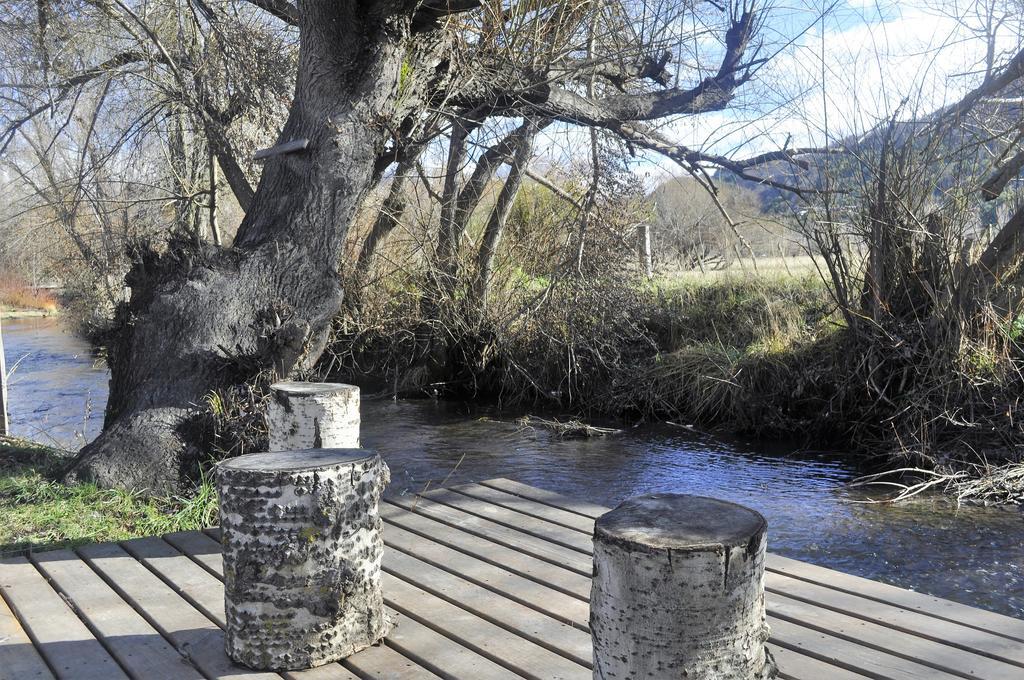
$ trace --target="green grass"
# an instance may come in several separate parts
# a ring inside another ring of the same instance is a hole
[[[816,274],[790,275],[776,271],[757,274],[733,274],[707,280],[668,277],[655,280],[654,285],[660,299],[664,321],[670,335],[665,344],[669,351],[709,343],[742,349],[756,345],[777,346],[801,342],[830,333],[837,319],[827,288]]]
[[[120,540],[175,531],[199,529],[213,524],[216,519],[216,494],[211,484],[205,481],[187,498],[153,498],[121,490],[101,489],[89,483],[65,484],[54,479],[61,463],[61,453],[28,441],[0,437],[0,536],[0,557],[42,550],[69,547],[91,542]]]

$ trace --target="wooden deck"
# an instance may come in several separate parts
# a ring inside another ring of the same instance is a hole
[[[383,644],[357,654],[339,664],[283,675],[291,679],[420,678],[591,678],[591,644],[587,630],[592,520],[607,509],[508,480],[499,479],[386,501],[380,508],[385,521],[384,589],[387,603],[400,623]],[[216,529],[46,552],[0,561],[0,677],[13,679],[61,677],[77,680],[128,678],[280,678],[234,666],[223,652],[224,614],[220,549]],[[783,677],[804,680],[989,678],[1024,679],[1024,621],[776,556],[769,555],[767,582],[771,645]]]

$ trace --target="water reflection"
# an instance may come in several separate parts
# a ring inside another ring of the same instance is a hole
[[[59,448],[76,449],[96,436],[102,428],[103,411],[106,401],[108,374],[102,362],[97,361],[88,345],[64,331],[57,320],[49,318],[3,319],[3,338],[7,368],[10,375],[8,409],[12,435],[36,440]]]
[[[769,519],[769,548],[777,553],[1024,618],[1024,521],[1019,511],[987,508],[959,508],[938,500],[898,506],[869,505],[843,485],[856,475],[849,462],[833,455],[790,455],[783,449],[709,437],[665,425],[644,426],[615,437],[586,440],[564,440],[468,405],[419,401],[364,401],[363,443],[381,452],[393,470],[392,494],[411,493],[430,485],[451,484],[503,476],[611,506],[627,496],[658,490],[709,495],[745,504],[762,512]],[[13,433],[74,448],[101,429],[107,372],[95,364],[86,346],[48,320],[4,321],[4,335],[8,365],[20,360],[10,386]]]

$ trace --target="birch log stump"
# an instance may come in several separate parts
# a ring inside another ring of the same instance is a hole
[[[392,626],[383,608],[380,573],[383,544],[377,503],[389,479],[389,469],[376,453],[357,449],[320,449],[246,455],[228,460],[217,466],[225,582],[226,650],[232,659],[251,668],[276,671],[309,668],[344,658],[381,640]]]
[[[268,410],[269,451],[286,451],[310,448],[359,448],[360,394],[358,386],[333,383],[314,383],[285,381],[271,384],[272,396]]]
[[[768,636],[764,604],[764,563],[767,523],[759,513],[741,506],[709,498],[672,494],[654,494],[630,499],[597,520],[594,533],[594,575],[592,584],[590,624],[594,643],[594,677],[602,680],[640,678],[703,680],[750,680],[774,677],[776,666],[764,646]]]

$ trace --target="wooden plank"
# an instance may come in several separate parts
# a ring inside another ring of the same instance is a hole
[[[219,527],[204,532],[194,531],[180,532],[164,535],[164,539],[219,579],[223,581],[223,563]]]
[[[411,521],[413,526],[419,530],[418,536],[431,540],[443,540],[467,547],[466,543],[459,539],[459,534],[473,540],[467,545],[474,554],[486,555],[488,547],[498,552],[496,559],[504,562],[505,556],[501,551],[506,551],[512,556],[524,557],[515,551],[463,532],[457,529],[396,507],[382,506],[382,513],[391,522]],[[795,680],[821,680],[825,678],[840,680],[852,680],[865,677],[852,671],[841,669],[770,642],[769,647],[776,656],[784,672],[781,676]],[[589,597],[590,578],[540,560],[535,561],[546,570],[546,575],[556,575],[560,572],[563,576],[560,580],[578,593],[585,603]],[[588,623],[589,607],[571,609],[567,612],[576,624],[584,628]],[[416,544],[413,554],[419,556],[425,542]],[[392,527],[387,525],[385,531],[386,543]]]
[[[768,570],[862,597],[916,612],[1024,643],[1024,621],[1011,617],[932,596],[769,553],[765,566]],[[481,485],[501,490],[535,502],[594,519],[609,510],[599,505],[566,497],[554,492],[534,487],[511,480],[501,478],[483,481]]]
[[[489,563],[460,552],[393,525],[386,525],[384,533],[385,544],[393,550],[385,554],[386,564],[390,554],[399,551],[438,568],[451,572],[457,576],[565,623],[587,618],[589,609],[586,601],[568,595]],[[552,572],[556,572],[556,568],[547,564]]]
[[[504,546],[436,520],[383,502],[380,507],[381,516],[385,519],[385,541],[393,527],[399,528],[512,572],[550,588],[567,594],[585,602],[589,596],[591,578],[576,572],[556,567],[550,563],[527,554],[522,551]]]
[[[0,587],[3,591],[4,598],[39,652],[56,675],[71,680],[96,680],[119,679],[128,677],[115,660],[60,596],[29,561],[22,557],[0,560]]]
[[[592,659],[591,639],[589,633],[465,580],[449,571],[431,565],[403,552],[388,550],[384,556],[384,568],[387,572],[513,633],[579,664],[590,667]],[[457,571],[462,564],[456,562],[450,568]]]
[[[0,668],[6,677],[45,680],[55,677],[35,648],[31,640],[3,598],[0,596]],[[2,580],[2,566],[0,566],[0,580]]]
[[[810,582],[788,577],[780,573],[768,572],[766,576],[766,587],[772,600],[772,594],[779,594],[820,607],[884,625],[890,628],[1024,667],[1024,645],[1006,638],[913,611],[855,595]]]
[[[589,536],[593,536],[594,519],[523,498],[514,494],[480,484],[465,484],[452,487],[450,489],[479,500],[510,509],[581,532]]]
[[[588,667],[573,662],[425,591],[389,573],[384,573],[383,583],[386,602],[403,614],[439,632],[521,676],[538,680],[546,680],[553,677],[569,680],[573,678],[590,680],[592,675]]]
[[[450,506],[546,540],[588,554],[591,549],[591,537],[583,533],[569,530],[559,525],[525,514],[444,489],[439,489],[427,493],[420,497]]]
[[[480,482],[479,484],[511,493],[520,497],[531,500],[592,519],[596,519],[611,509],[608,507],[563,495],[556,492],[504,478],[496,478]]]
[[[784,680],[864,680],[869,677],[805,655],[769,642],[767,648],[774,658],[779,671],[778,677]]]
[[[352,673],[338,664],[332,663],[310,669],[298,671],[284,671],[280,674],[288,680],[360,680],[359,676]]]
[[[591,558],[579,552],[524,533],[504,525],[425,498],[402,497],[389,499],[392,504],[457,528],[556,565],[564,566],[582,575],[589,577],[592,571]]]
[[[414,619],[398,615],[394,610],[390,610],[398,622],[386,639],[386,644],[439,676],[453,680],[515,680],[521,677],[502,666]]]
[[[786,637],[773,636],[770,648],[785,650],[780,653],[780,658],[787,660],[785,670],[789,677],[813,680],[831,676],[821,674],[822,668],[827,668],[831,674],[841,677],[860,677],[856,672],[837,669],[823,662],[778,645],[780,643],[787,643],[794,646],[801,644],[812,649],[823,643],[827,643],[827,639],[823,640],[815,636],[815,632],[801,626],[789,625],[784,627]],[[902,668],[904,672],[920,671],[923,667],[893,657],[884,663],[897,668]],[[881,652],[872,652],[858,644],[858,651],[860,656],[872,653],[884,661],[889,655]],[[574,622],[580,625],[587,625],[587,615],[578,611]],[[590,580],[578,575],[574,575],[580,582],[581,587],[586,585],[588,593]],[[453,564],[452,569],[458,572],[462,568],[457,564]],[[559,566],[548,565],[556,570]]]
[[[398,624],[387,637],[384,644],[393,651],[365,650],[345,660],[344,665],[367,677],[376,677],[376,673],[388,678],[387,673],[395,673],[394,677],[434,677],[435,673],[444,677],[462,680],[506,680],[514,676],[502,667],[467,649],[414,620],[402,616],[392,608],[389,612]],[[198,560],[218,579],[223,579],[223,564],[220,558],[220,544],[209,535],[198,532],[183,532],[167,535],[168,542],[179,546],[183,553]],[[389,661],[387,666],[379,666],[385,660]]]
[[[919,662],[926,658],[926,652],[937,653],[941,651],[930,648],[934,643],[894,630],[880,628],[872,638],[876,645],[885,642],[887,649],[895,654],[885,663],[908,674],[920,673],[925,665]],[[824,619],[832,620],[837,629],[834,636],[859,644],[861,641],[851,634],[845,620],[826,609],[812,609],[804,612],[804,618],[811,621],[800,620],[803,638],[812,646],[816,638],[807,628],[829,630],[821,625]],[[533,517],[530,532],[533,536],[541,532],[537,530],[541,523],[547,524],[542,533],[549,536],[584,535],[572,529]],[[486,512],[489,517],[510,528],[522,517],[522,513],[498,506],[492,506]],[[478,516],[485,512],[481,507],[487,502],[466,497],[465,501],[460,502],[460,507],[467,510],[476,509]],[[958,673],[970,673],[970,659],[963,659],[964,665],[956,667]],[[911,660],[898,657],[902,650],[919,650]],[[770,617],[775,615],[775,601],[768,597],[767,604]],[[979,662],[978,666],[995,673],[996,667]],[[774,641],[786,647],[787,639],[775,637]],[[856,620],[855,626],[872,626],[868,622]],[[887,655],[876,652],[876,663]],[[871,655],[862,650],[858,658],[866,658]],[[941,676],[943,672],[932,669],[929,674]],[[854,670],[868,670],[849,665]],[[793,631],[792,626],[786,626],[784,630]],[[1001,671],[1006,669],[995,662]],[[946,646],[943,650],[952,650]]]
[[[917,636],[928,637],[932,640],[1011,663],[1024,664],[1024,648],[1005,638],[989,635],[982,631],[952,624],[930,616],[833,590],[825,586],[807,583],[806,591],[817,588],[814,594],[806,594],[802,599],[819,607],[824,600],[834,602],[831,608]],[[530,514],[567,528],[574,527],[578,531],[586,531],[592,520],[530,500],[521,499],[513,507],[519,512]],[[464,485],[456,488],[461,492],[485,502],[498,502],[503,507],[513,506],[505,497],[508,493],[480,485]],[[901,641],[901,648],[914,647],[914,639],[898,636],[894,638]],[[791,590],[806,582],[788,579]],[[774,574],[770,571],[767,576],[770,584]],[[993,673],[1000,669],[989,667]],[[769,607],[774,600],[769,596]]]
[[[224,628],[226,624],[224,605],[224,591],[222,582],[167,541],[156,536],[125,541],[121,543],[122,548],[156,575],[168,586],[220,628]]]
[[[1024,643],[1024,621],[962,604],[799,561],[769,553],[766,559],[766,567],[772,571],[832,588],[939,618],[1019,641]]]
[[[849,678],[864,677],[854,673],[841,670],[819,661],[771,644],[772,651],[777,652],[782,664],[786,667],[788,677],[815,680],[824,677],[845,677]],[[392,568],[396,575],[435,594],[440,594],[441,589],[447,587],[434,584],[423,578],[424,568],[412,562],[400,570]],[[457,586],[448,585],[449,590],[447,599],[475,613],[482,614],[488,609],[496,612],[501,604],[488,605],[483,603],[471,604],[472,596],[460,591]],[[589,638],[583,638],[579,645],[580,649],[574,657],[577,661],[584,662],[589,666],[590,656]],[[583,611],[575,612],[574,623],[581,627],[587,626],[588,614],[585,607]],[[505,621],[507,625],[514,626],[519,630],[529,629],[529,620],[525,621]],[[461,563],[453,563],[451,567],[456,574],[461,573]],[[545,636],[553,639],[557,632],[544,632]],[[822,675],[825,671],[830,675]]]
[[[282,677],[277,674],[250,670],[234,664],[226,655],[222,630],[170,588],[159,578],[115,543],[85,545],[76,551],[98,572],[155,628],[208,677],[231,679],[242,678],[249,680],[270,680]]]
[[[183,545],[188,545],[207,554],[213,549],[219,550],[219,545],[207,536],[199,532],[181,532],[168,536],[166,541],[158,538],[135,539],[121,544],[126,550],[160,576],[165,582],[223,629],[226,624],[224,609],[224,591],[222,581],[180,551],[170,541],[175,541]],[[283,672],[284,677],[299,680],[317,680],[321,678],[359,678],[349,670],[377,673],[391,673],[398,677],[404,676],[418,668],[429,677],[433,675],[392,651],[367,654],[370,650],[365,650],[348,658],[343,666],[335,663],[304,671]],[[222,563],[218,561],[218,566],[222,571]]]
[[[974,654],[927,639],[900,633],[884,626],[795,600],[777,594],[771,599],[770,614],[775,619],[781,618],[787,621],[912,661],[915,666],[929,666],[937,670],[930,671],[929,678],[973,677],[999,680],[1022,676],[1022,669],[1004,662]]]
[[[203,680],[202,674],[194,667],[129,605],[125,602],[86,564],[69,549],[32,554],[31,558],[37,567],[73,604],[76,611],[95,635],[128,673],[136,677],[157,677],[169,679]]]
[[[345,667],[354,670],[358,675],[350,673],[343,677],[370,678],[377,680],[440,680],[440,677],[388,646],[381,644],[363,650],[345,660]],[[304,673],[295,677],[299,680],[319,680],[320,675],[315,677]],[[324,675],[325,680],[342,677],[337,675]],[[321,668],[339,668],[339,664],[332,664]],[[443,664],[442,658],[436,660]]]
[[[929,680],[941,676],[938,671],[922,666],[918,666],[906,661],[855,643],[817,631],[813,631],[784,620],[778,619],[770,622],[774,640],[780,646],[835,666],[876,679],[893,680]],[[833,676],[823,675],[822,680]]]

